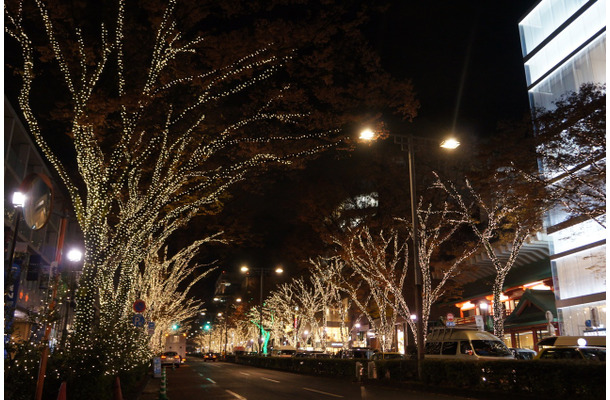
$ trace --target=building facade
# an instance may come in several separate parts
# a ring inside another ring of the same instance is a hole
[[[4,104],[4,239],[5,263],[5,343],[30,341],[36,343],[42,339],[44,328],[44,316],[48,310],[53,290],[52,282],[56,274],[62,277],[58,286],[57,296],[59,311],[59,320],[54,321],[49,343],[52,347],[60,342],[63,332],[70,329],[70,322],[73,309],[68,298],[71,293],[70,284],[74,285],[82,265],[69,262],[62,254],[72,246],[82,245],[82,239],[75,220],[69,217],[68,209],[70,205],[52,177],[53,176],[9,101],[5,97]],[[38,174],[49,178],[52,186],[52,208],[46,224],[39,229],[31,229],[24,221],[21,210],[13,205],[12,196],[20,187],[26,178]]]
[[[542,0],[520,21],[519,26],[527,85],[531,108],[552,109],[554,103],[564,94],[577,91],[583,83],[606,84],[606,0]],[[605,228],[594,221],[571,218],[558,207],[549,213],[545,221],[546,232],[550,241],[550,253],[560,335],[606,335],[606,251]]]

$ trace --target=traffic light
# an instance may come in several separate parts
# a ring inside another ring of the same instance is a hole
[[[172,330],[176,331],[177,329],[178,331],[179,325],[177,323],[173,323],[172,326]]]
[[[203,328],[205,331],[209,331],[211,328],[211,326],[209,322],[206,322]]]

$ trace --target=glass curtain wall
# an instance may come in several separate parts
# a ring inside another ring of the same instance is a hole
[[[584,83],[606,83],[606,0],[542,0],[519,24],[527,83],[531,107],[548,109],[564,94],[577,90]],[[558,208],[549,213],[545,222],[551,239],[551,256],[560,331],[561,335],[605,334],[605,300],[606,284],[605,229],[594,222],[570,223],[562,210]],[[562,229],[557,227],[563,222]]]

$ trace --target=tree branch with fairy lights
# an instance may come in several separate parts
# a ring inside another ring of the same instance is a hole
[[[459,214],[459,219],[469,226],[496,271],[493,285],[493,315],[494,335],[502,339],[504,331],[504,315],[501,297],[506,276],[515,265],[518,256],[524,244],[541,228],[542,216],[546,209],[547,203],[543,197],[537,196],[533,186],[516,171],[507,168],[493,174],[485,184],[485,188],[475,188],[469,180],[465,179],[463,187],[459,188],[451,182],[444,182],[438,178],[433,186],[444,191],[455,206],[455,212]],[[504,254],[503,249],[507,249],[508,254]]]
[[[83,370],[99,369],[100,373],[113,374],[117,372],[112,365],[90,366],[86,357],[94,357],[102,346],[117,350],[131,339],[126,307],[134,297],[138,268],[153,250],[160,250],[171,235],[198,215],[219,207],[228,189],[255,170],[261,170],[272,164],[290,164],[292,160],[324,150],[335,144],[326,140],[333,132],[294,133],[293,126],[304,115],[282,111],[282,99],[289,87],[268,88],[266,100],[250,105],[247,115],[219,111],[226,103],[247,101],[257,87],[279,71],[292,54],[274,54],[269,45],[222,68],[194,71],[204,40],[199,36],[189,40],[180,30],[174,17],[176,2],[171,0],[156,21],[156,30],[150,46],[134,44],[142,33],[127,23],[129,4],[118,0],[113,21],[93,27],[72,26],[58,15],[62,8],[53,9],[42,1],[5,7],[5,31],[19,44],[23,58],[19,104],[29,131],[67,189],[85,240],[85,256],[82,276],[76,295],[76,308],[71,350],[78,353]],[[36,112],[38,80],[53,66],[59,70],[48,83],[49,87],[60,87],[57,103],[64,106],[59,112],[70,138],[70,148],[58,150],[48,121]],[[42,20],[42,33],[32,29],[25,19],[35,15]],[[275,122],[287,127],[281,130],[270,128]],[[64,150],[74,155],[67,161],[63,156]],[[147,48],[151,51],[143,58],[141,52]],[[136,61],[149,60],[148,66]],[[76,168],[72,169],[69,161],[74,161]]]

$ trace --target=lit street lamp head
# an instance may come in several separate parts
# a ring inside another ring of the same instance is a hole
[[[367,141],[370,141],[374,139],[375,137],[375,132],[372,130],[367,128],[360,132],[360,134],[359,139]]]
[[[16,207],[23,207],[25,203],[26,198],[24,193],[17,191],[18,192],[14,192],[12,198],[12,204]]]
[[[67,253],[67,257],[69,261],[73,262],[77,262],[81,261],[83,255],[81,251],[77,249],[72,249]]]
[[[377,139],[377,135],[372,129],[366,128],[360,132],[359,139],[363,141],[372,141]],[[441,141],[440,146],[442,148],[451,150],[456,148],[460,146],[460,142],[456,139],[451,137]],[[390,133],[390,136],[399,137],[405,137],[409,135],[393,134]]]
[[[282,267],[277,267],[275,270],[276,273],[278,274],[282,274],[283,272],[283,271]]]
[[[460,146],[460,142],[457,139],[453,138],[449,138],[445,140],[444,140],[441,142],[440,147],[447,149],[454,149]]]
[[[243,266],[242,265],[240,269],[241,271],[242,272],[248,272],[249,270],[248,266],[244,265]]]

